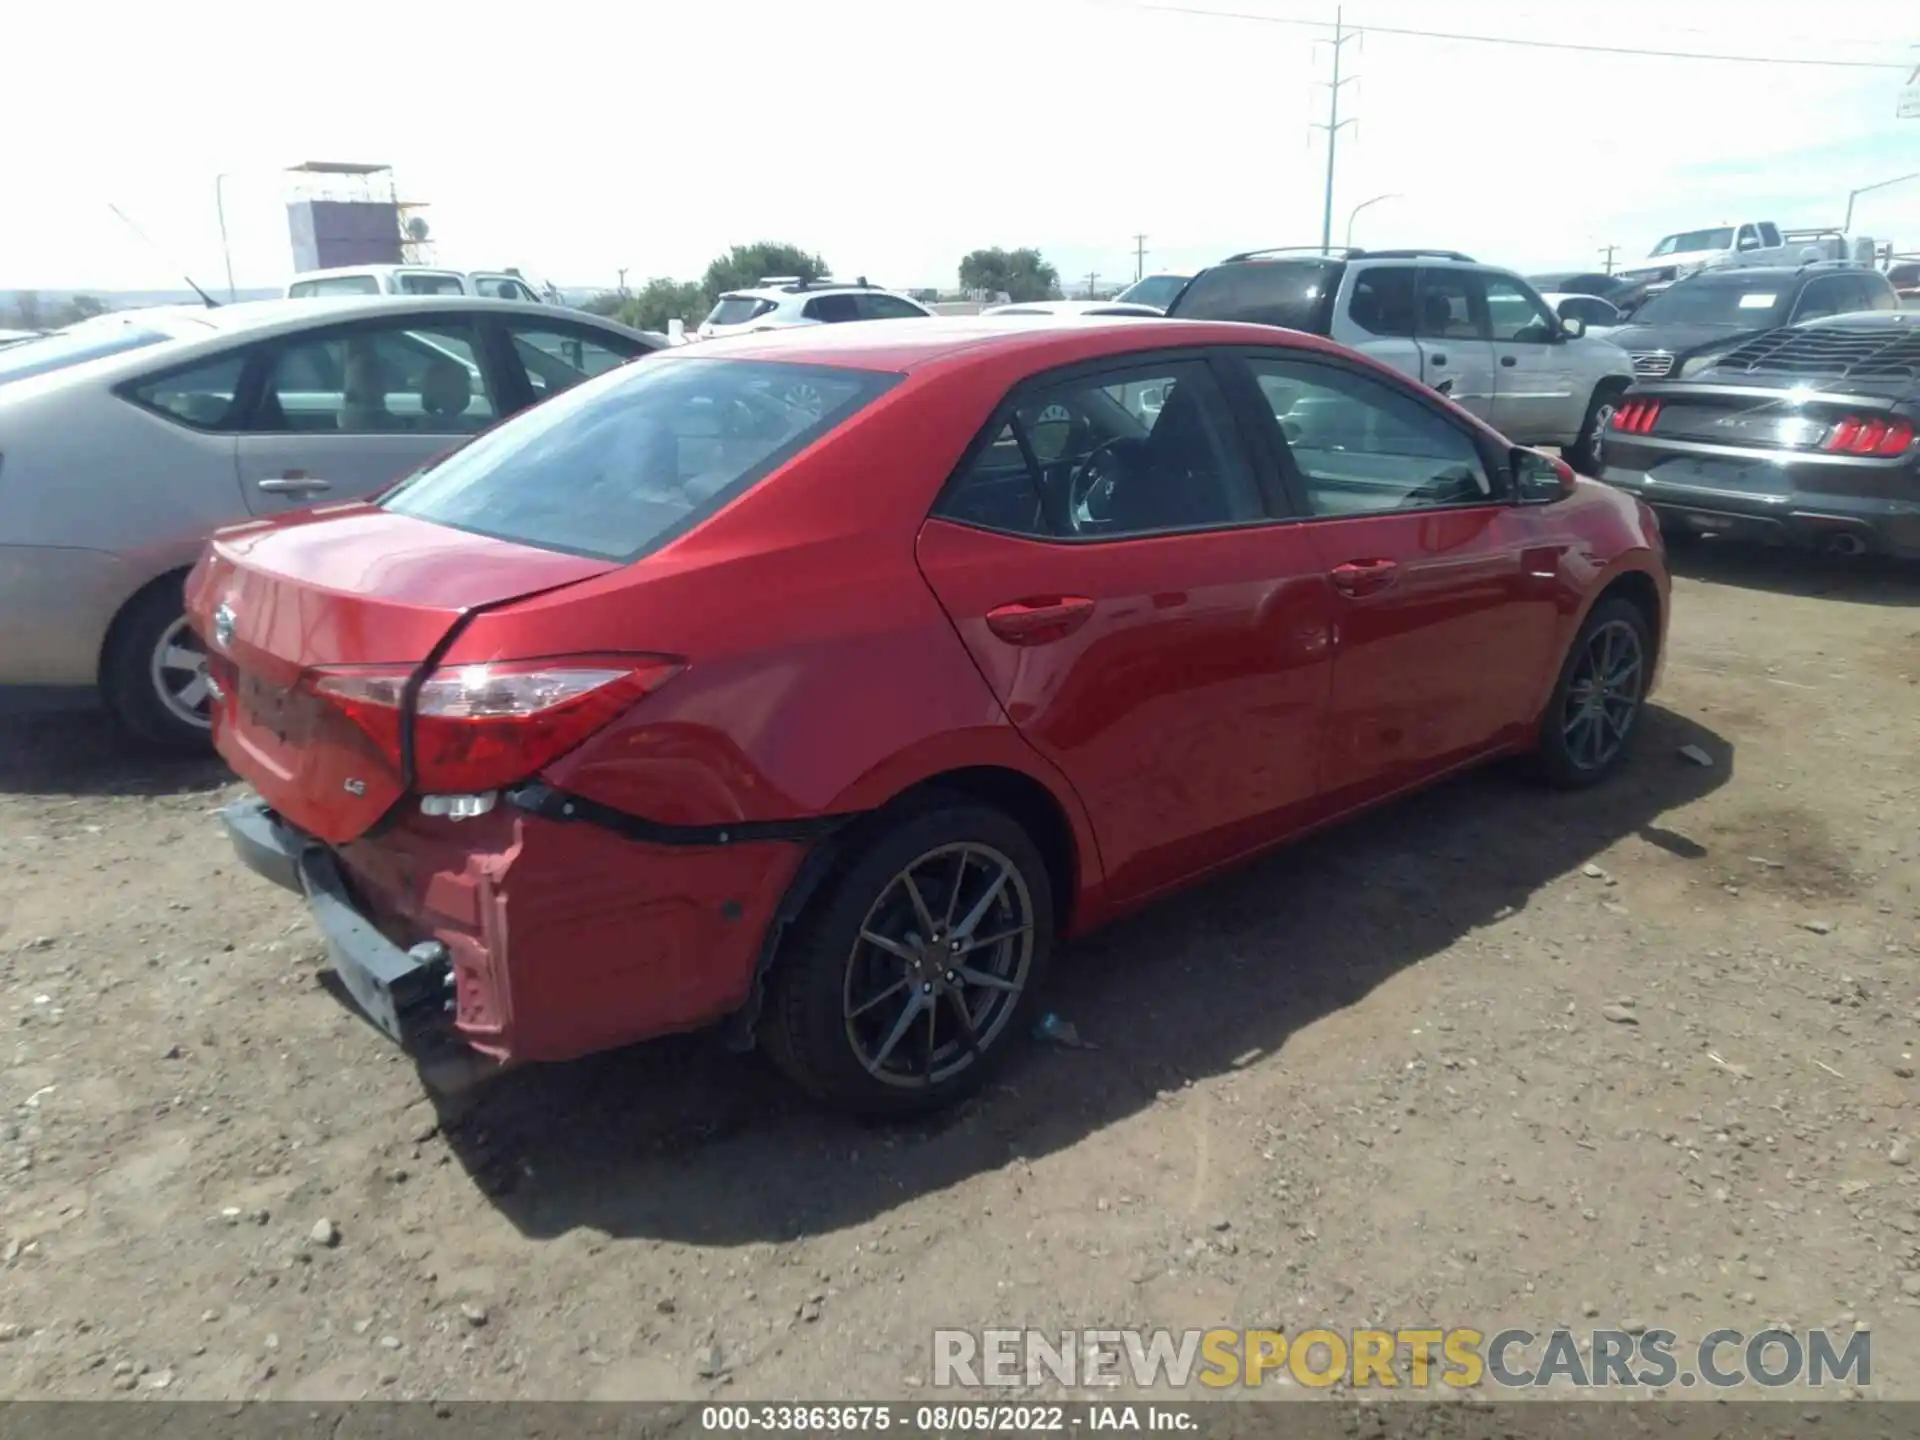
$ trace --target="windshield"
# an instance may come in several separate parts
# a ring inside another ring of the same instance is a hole
[[[1658,256],[1707,250],[1724,250],[1732,248],[1734,232],[1731,227],[1718,228],[1685,232],[1664,237],[1649,254]]]
[[[1323,259],[1231,262],[1203,271],[1190,282],[1168,313],[1179,318],[1260,323],[1325,335],[1330,325],[1331,296],[1338,288],[1342,261]]]
[[[785,460],[835,427],[894,383],[895,375],[808,365],[691,359],[615,370],[528,410],[400,486],[384,502],[389,510],[452,527],[532,546],[628,562],[692,527],[750,488]]]
[[[127,326],[118,329],[95,327],[53,334],[0,348],[0,384],[42,374],[86,362],[160,343],[173,337],[161,331]]]
[[[1782,280],[1750,278],[1742,282],[1713,279],[1682,281],[1644,303],[1633,316],[1635,325],[1699,324],[1754,329],[1768,328],[1783,321],[1790,297]]]
[[[1187,282],[1188,277],[1176,275],[1152,275],[1136,282],[1114,297],[1116,301],[1149,305],[1164,310]]]

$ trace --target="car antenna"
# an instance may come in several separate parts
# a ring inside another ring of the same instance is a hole
[[[107,201],[109,209],[139,238],[170,264],[178,263],[149,237],[115,204]],[[219,308],[219,304],[182,269],[181,274],[187,285],[195,292],[208,308]]]

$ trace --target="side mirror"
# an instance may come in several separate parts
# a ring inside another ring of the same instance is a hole
[[[1550,504],[1569,497],[1576,491],[1577,477],[1571,466],[1564,460],[1526,447],[1515,447],[1510,453],[1510,464],[1514,481],[1516,503],[1524,504]]]
[[[1568,316],[1560,318],[1560,331],[1565,338],[1574,339],[1580,338],[1586,332],[1586,323],[1578,317]]]
[[[1759,238],[1752,236],[1743,236],[1738,240],[1736,248],[1738,252],[1748,252],[1761,248]]]

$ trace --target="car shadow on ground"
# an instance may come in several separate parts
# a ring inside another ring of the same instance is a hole
[[[1881,556],[1842,557],[1810,551],[1703,537],[1669,547],[1667,559],[1673,576],[1783,595],[1814,597],[1893,607],[1920,607],[1920,563]]]
[[[96,708],[41,706],[16,697],[0,697],[0,793],[45,796],[154,796],[209,791],[233,782],[234,775],[212,752],[200,757],[183,757],[144,749],[117,730],[104,712]]]
[[[117,730],[101,708],[37,705],[30,696],[0,695],[0,795],[182,795],[231,785],[234,775],[216,755],[180,756],[145,749]]]
[[[1648,708],[1635,761],[1607,785],[1581,794],[1543,792],[1498,768],[1463,777],[1286,849],[1087,938],[1058,955],[1044,1002],[1098,1049],[1025,1046],[988,1091],[940,1118],[889,1125],[864,1125],[819,1111],[798,1098],[758,1056],[727,1055],[711,1036],[680,1037],[568,1064],[515,1071],[442,1106],[443,1126],[458,1158],[520,1232],[542,1238],[582,1227],[615,1235],[718,1245],[789,1239],[855,1225],[979,1172],[1070,1147],[1151,1106],[1157,1095],[1281,1050],[1291,1035],[1503,915],[1622,838],[1636,834],[1690,863],[1708,851],[1661,818],[1730,779],[1734,755],[1720,736],[1657,706]],[[1698,745],[1714,762],[1703,768],[1676,753]]]

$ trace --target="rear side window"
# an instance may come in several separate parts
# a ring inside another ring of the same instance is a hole
[[[459,295],[465,293],[465,284],[458,276],[425,274],[405,274],[398,277],[399,288],[402,293],[413,295]]]
[[[1759,235],[1762,245],[1769,248],[1776,248],[1781,246],[1783,242],[1781,234],[1775,225],[1769,222],[1761,222],[1758,227]]]
[[[727,295],[721,297],[707,317],[707,323],[719,326],[728,326],[742,324],[770,313],[775,307],[773,301],[749,296]]]
[[[1360,328],[1375,336],[1410,337],[1415,334],[1416,300],[1416,270],[1410,266],[1378,266],[1368,268],[1355,279],[1348,305],[1348,317]]]
[[[737,361],[686,360],[626,367],[570,390],[474,441],[392,493],[385,508],[439,524],[543,548],[629,563],[709,517],[802,449],[840,425],[897,381],[896,375],[819,366]]]
[[[1329,332],[1333,296],[1339,286],[1344,262],[1318,259],[1232,262],[1200,272],[1177,298],[1167,313],[1183,319],[1233,321],[1266,324],[1322,335]]]
[[[239,389],[245,366],[245,352],[236,352],[143,381],[126,393],[138,403],[198,429],[220,431],[238,429]]]
[[[882,293],[872,293],[857,297],[857,308],[863,319],[923,318],[924,313],[919,306],[894,295]]]
[[[297,282],[289,287],[289,298],[310,298],[324,296],[381,293],[377,278],[370,275],[352,275]]]
[[[824,323],[842,323],[862,318],[859,303],[860,297],[850,294],[834,294],[819,296],[808,301],[803,308],[802,317]]]

